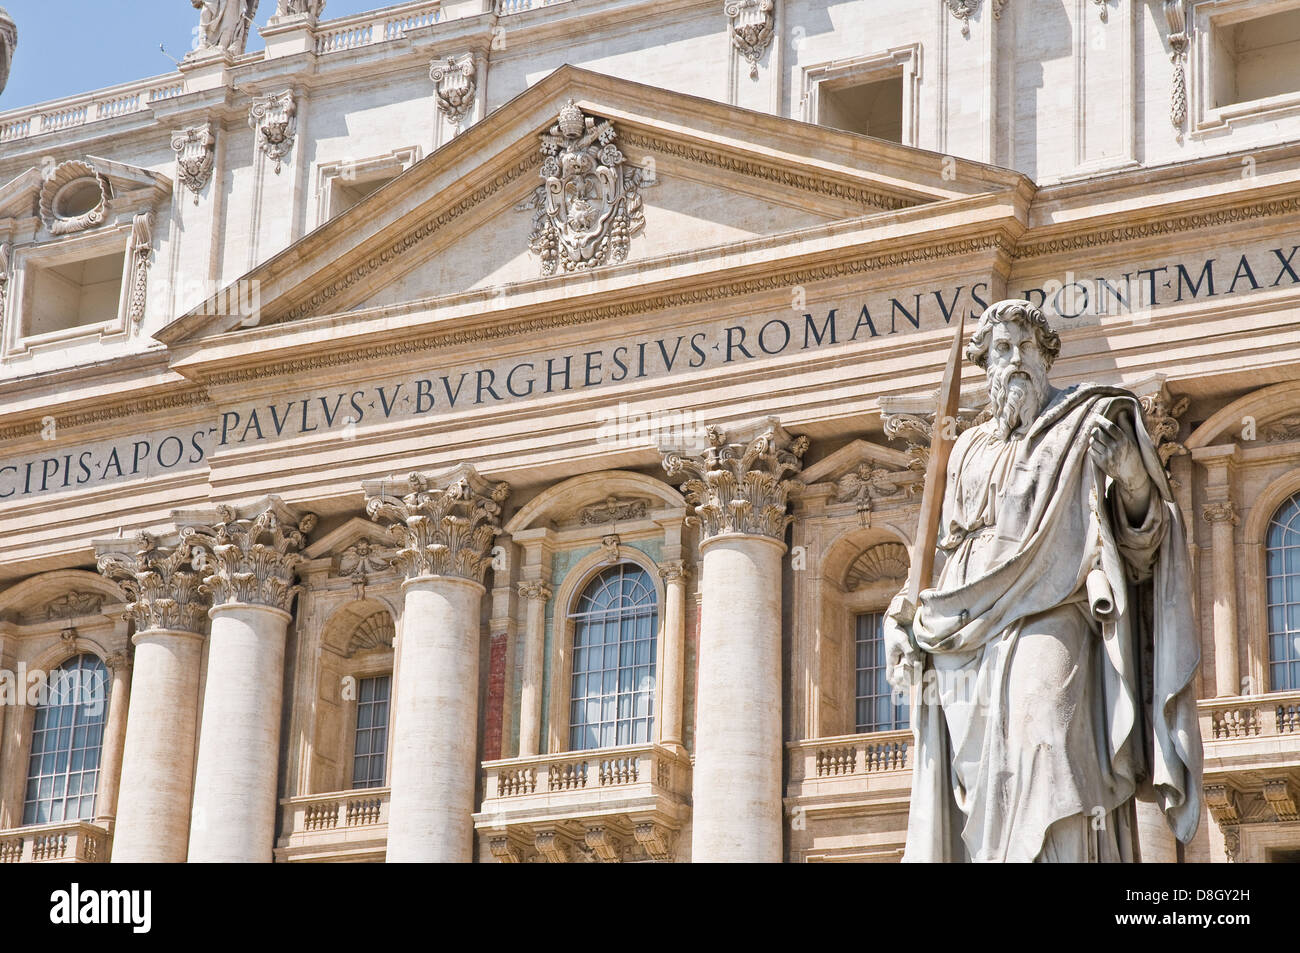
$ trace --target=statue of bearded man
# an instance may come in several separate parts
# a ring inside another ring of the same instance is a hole
[[[1059,390],[1047,378],[1061,342],[1038,308],[1026,301],[1009,299],[987,308],[965,352],[986,374],[993,418],[962,433],[953,447],[946,476],[933,588],[921,591],[916,607],[896,596],[885,621],[886,672],[897,690],[920,681],[914,710],[913,788],[904,861],[1112,862],[1140,860],[1135,821],[1137,797],[1157,803],[1174,835],[1185,844],[1195,835],[1201,809],[1201,750],[1193,681],[1201,657],[1191,614],[1191,581],[1181,518],[1134,395],[1119,388],[1086,384]]]
[[[245,50],[249,30],[256,15],[259,0],[191,0],[192,6],[200,12],[199,37],[200,49],[222,49],[234,54],[242,54]]]

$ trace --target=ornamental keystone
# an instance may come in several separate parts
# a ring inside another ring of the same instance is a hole
[[[268,496],[254,503],[239,507],[220,505],[213,510],[182,511],[174,514],[182,539],[195,550],[195,564],[208,574],[204,577],[202,591],[211,594],[214,607],[232,603],[260,605],[289,611],[294,595],[301,589],[293,582],[306,535],[315,527],[317,516],[288,507],[278,496]]]
[[[716,425],[707,428],[709,447],[699,456],[686,456],[674,451],[665,452],[663,466],[669,477],[689,476],[681,485],[682,492],[695,511],[694,518],[701,527],[702,540],[725,534],[761,535],[783,540],[785,527],[794,519],[785,513],[789,497],[801,485],[791,478],[801,470],[801,458],[810,443],[806,436],[793,437],[781,425],[777,418],[771,417],[730,436]]]
[[[132,539],[95,540],[98,572],[117,584],[127,598],[127,607],[140,631],[160,629],[203,634],[209,605],[206,593],[202,591],[202,573],[194,569],[194,549],[185,540],[164,545],[160,538],[146,532],[140,532]]]
[[[399,547],[392,559],[393,565],[410,579],[426,576],[454,576],[481,583],[489,564],[492,539],[501,532],[500,517],[511,487],[507,483],[487,481],[471,465],[463,464],[448,472],[434,477],[412,472],[404,484],[387,481],[367,481],[362,484],[367,496],[367,514],[372,520],[389,524],[389,531]]]

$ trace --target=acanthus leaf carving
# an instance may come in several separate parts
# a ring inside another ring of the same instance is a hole
[[[297,129],[297,106],[293,91],[287,90],[280,93],[254,99],[250,106],[249,123],[256,136],[256,149],[266,154],[268,158],[275,161],[275,173],[280,174],[283,159],[293,147]]]
[[[612,122],[586,116],[571,98],[559,112],[557,124],[541,137],[543,159],[539,174],[543,181],[517,210],[533,210],[533,227],[528,247],[540,257],[543,276],[586,269],[627,260],[631,238],[645,228],[640,188],[653,184],[640,167],[630,167],[614,141],[617,137]]]
[[[460,127],[473,106],[477,87],[475,62],[472,54],[465,54],[458,59],[449,56],[444,60],[435,60],[430,68],[430,78],[435,88],[434,95],[438,110],[453,126]]]
[[[1174,456],[1188,453],[1187,448],[1176,440],[1181,425],[1178,419],[1188,408],[1191,399],[1185,396],[1176,400],[1162,387],[1158,393],[1141,396],[1139,401],[1143,414],[1144,425],[1157,449],[1162,464],[1168,469],[1170,459]]]
[[[757,80],[759,61],[772,42],[774,36],[775,18],[775,0],[724,0],[724,10],[729,22],[728,28],[732,44],[737,51],[749,64],[749,77]]]
[[[156,536],[143,532],[137,534],[133,546],[111,541],[98,544],[97,570],[117,584],[127,598],[127,608],[134,618],[137,630],[164,629],[202,634],[209,609],[201,571],[197,569],[194,548],[184,539],[177,545],[163,545]]]
[[[923,473],[928,468],[929,452],[935,415],[931,412],[922,414],[910,413],[885,413],[882,418],[884,434],[887,439],[904,441],[907,445],[907,452],[911,458],[908,468]],[[991,410],[987,407],[979,411],[971,410],[957,414],[953,438],[971,427],[991,419]]]
[[[693,520],[700,524],[702,540],[725,534],[761,535],[783,540],[785,528],[794,519],[786,513],[789,497],[802,486],[792,478],[802,467],[801,459],[809,444],[807,436],[792,437],[775,418],[768,418],[760,432],[750,439],[732,443],[720,427],[707,427],[708,448],[701,455],[684,455],[673,450],[664,455],[663,466],[669,478],[687,476],[680,487],[686,499],[694,508]]]
[[[398,546],[392,560],[394,566],[409,578],[428,576],[454,576],[481,583],[491,562],[490,545],[500,529],[502,507],[510,492],[509,483],[485,480],[471,465],[463,465],[435,480],[417,472],[407,478],[408,492],[399,496],[398,489],[383,481],[369,481],[364,484],[367,495],[367,514],[370,519],[389,525],[389,531]]]
[[[255,506],[250,516],[241,516],[233,507],[222,505],[216,508],[214,517],[203,523],[189,522],[181,527],[182,539],[199,552],[195,562],[206,575],[203,580],[203,591],[210,595],[214,606],[229,604],[255,604],[288,611],[299,588],[294,582],[306,536],[316,525],[315,514],[300,514],[286,506],[276,496]]]
[[[204,123],[174,132],[170,144],[177,157],[178,176],[183,186],[193,193],[195,206],[199,201],[200,192],[211,179],[215,158],[215,137],[210,123]]]

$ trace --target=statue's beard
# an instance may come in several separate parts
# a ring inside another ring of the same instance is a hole
[[[1004,366],[990,371],[988,378],[990,405],[1000,438],[1005,441],[1013,432],[1035,420],[1045,403],[1048,389],[1048,382],[1044,376],[1012,366]]]

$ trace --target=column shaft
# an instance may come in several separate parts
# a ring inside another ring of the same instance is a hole
[[[1237,645],[1238,634],[1237,623],[1236,588],[1237,583],[1235,557],[1234,519],[1227,516],[1219,516],[1212,521],[1212,553],[1215,581],[1213,608],[1215,674],[1216,695],[1221,696],[1232,696],[1240,694],[1242,689],[1239,671]]]
[[[401,682],[397,687],[391,776],[392,788],[388,830],[388,862],[468,862],[472,860],[474,795],[477,767],[478,688],[480,605],[485,589],[481,584],[458,577],[415,577],[404,584],[405,601],[399,647],[401,658]]]
[[[540,753],[540,741],[542,706],[542,688],[544,665],[545,619],[545,597],[539,592],[533,595],[526,595],[527,608],[520,708],[519,757],[530,757]]]
[[[698,672],[696,751],[693,788],[692,857],[693,862],[780,862],[782,858],[781,588],[783,543],[766,536],[723,535],[701,543],[702,564],[701,624]]]
[[[135,666],[121,776],[119,806],[111,856],[114,862],[184,862],[187,856],[193,789],[200,665],[202,638],[187,631],[152,629],[135,635]]]
[[[661,571],[665,578],[664,667],[662,678],[662,710],[660,714],[660,740],[665,746],[680,749],[684,746],[683,731],[684,658],[685,650],[685,574],[680,568],[675,567],[669,572]]]
[[[109,658],[111,681],[109,689],[108,708],[100,766],[100,777],[96,800],[96,822],[104,824],[112,822],[117,812],[125,735],[128,728],[128,712],[131,682],[131,668],[124,654]]]
[[[284,656],[289,612],[266,606],[232,602],[213,607],[200,744],[198,753],[188,858],[192,862],[271,862],[274,839]]]

